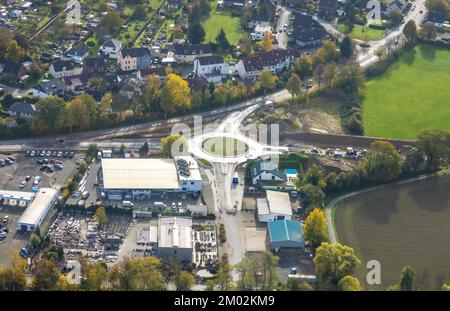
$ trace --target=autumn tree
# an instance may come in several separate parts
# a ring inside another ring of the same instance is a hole
[[[406,40],[410,42],[415,40],[417,36],[417,29],[415,21],[411,19],[405,25],[403,29],[403,33],[406,39]]]
[[[112,267],[108,274],[108,280],[113,290],[130,291],[159,291],[164,289],[164,278],[160,271],[160,260],[154,257],[150,256],[148,257],[144,257],[126,258]]]
[[[324,214],[322,210],[316,208],[310,212],[305,221],[303,228],[303,233],[305,240],[309,241],[312,245],[315,248],[319,247],[322,242],[327,242],[328,238],[327,221]]]
[[[184,137],[178,134],[173,134],[168,136],[161,138],[161,153],[166,156],[168,157],[175,156],[172,151],[175,151],[175,153],[179,153],[183,152],[185,145],[185,141]]]
[[[67,115],[67,121],[66,125],[68,126],[71,132],[74,127],[81,129],[81,130],[89,128],[91,123],[91,117],[89,109],[84,104],[80,98],[76,98],[66,104]]]
[[[304,207],[304,213],[306,213],[311,210],[311,208],[319,206],[322,206],[324,198],[325,198],[325,194],[321,188],[317,186],[308,183],[300,188],[300,194],[302,199],[302,203]]]
[[[402,268],[402,269],[400,277],[399,287],[401,291],[413,291],[414,279],[416,275],[416,271],[410,266],[406,266]]]
[[[190,290],[195,283],[195,279],[192,273],[186,272],[188,271],[180,270],[178,269],[174,276],[175,284],[177,292],[178,291],[186,291]]]
[[[81,272],[82,276],[80,287],[81,289],[89,291],[99,291],[103,290],[107,288],[107,265],[103,262],[90,263],[86,261],[82,261],[82,268]]]
[[[96,30],[96,34],[98,38],[104,38],[105,36],[112,35],[117,31],[119,30],[123,23],[123,19],[116,12],[112,11],[106,14],[102,19],[97,26]]]
[[[375,141],[371,145],[366,157],[361,162],[360,166],[367,174],[368,180],[375,183],[382,183],[391,181],[398,177],[401,173],[402,162],[400,154],[394,146],[390,142],[384,141]]]
[[[361,286],[359,281],[357,278],[350,275],[347,275],[340,280],[338,284],[338,287],[340,291],[361,291]]]
[[[165,118],[167,118],[167,114],[175,112],[177,108],[182,108],[188,111],[191,107],[190,98],[190,89],[186,80],[179,76],[172,73],[167,75],[167,80],[161,91],[161,101],[160,105],[165,114]]]
[[[437,36],[436,26],[432,24],[428,23],[426,23],[421,26],[420,35],[427,40],[435,40]]]
[[[60,272],[53,261],[48,260],[44,259],[37,262],[35,266],[35,274],[32,280],[32,290],[56,290],[58,286],[58,283],[60,279]]]
[[[325,40],[322,46],[324,55],[324,59],[326,63],[327,63],[338,60],[340,55],[335,43],[330,40]]]
[[[25,50],[18,44],[16,40],[11,40],[8,45],[7,48],[5,56],[6,60],[17,63],[18,62],[22,62],[25,56]]]
[[[5,27],[0,27],[0,56],[3,57],[10,42],[13,38],[13,34],[10,29],[9,29]]]
[[[340,44],[340,48],[341,56],[347,58],[351,57],[353,53],[353,43],[350,37],[349,36],[345,36],[341,42]]]
[[[21,291],[25,290],[26,286],[26,278],[27,262],[16,253],[11,254],[10,264],[9,267],[5,269],[0,268],[0,290],[11,291]]]
[[[171,38],[174,39],[182,39],[184,37],[184,33],[182,29],[178,27],[174,27],[173,29],[172,27],[171,34]]]
[[[294,72],[288,80],[286,85],[286,89],[291,93],[292,97],[292,101],[293,103],[296,96],[301,94],[301,82],[302,84],[300,77],[296,74]]]
[[[326,186],[325,180],[322,169],[317,165],[313,164],[306,172],[304,175],[302,180],[303,184],[310,184],[318,187],[322,189]]]
[[[262,39],[258,44],[261,49],[267,52],[267,51],[271,51],[273,47],[273,37],[271,32],[265,32]]]
[[[161,92],[161,83],[159,78],[153,75],[147,76],[147,78],[145,83],[142,88],[142,93],[141,100],[143,103],[144,107],[143,111],[147,113],[157,111],[159,107],[158,106],[160,100]]]
[[[313,60],[311,56],[307,55],[302,56],[296,60],[293,66],[293,70],[299,75],[300,79],[304,80],[306,77],[311,76],[313,69]]]
[[[220,263],[219,270],[214,279],[207,281],[207,288],[210,290],[228,291],[234,289],[234,285],[233,280],[231,273],[232,269],[228,261],[228,256],[225,252],[221,258]]]
[[[36,104],[36,109],[35,113],[33,117],[33,128],[35,131],[40,133],[57,132],[63,127],[66,115],[65,104],[64,100],[58,97],[50,96],[39,100]]]
[[[261,73],[259,77],[259,81],[260,85],[264,90],[264,92],[265,94],[267,90],[270,90],[274,88],[276,84],[277,80],[277,77],[271,73],[272,72],[264,68]]]
[[[346,276],[352,275],[361,263],[359,259],[352,248],[337,243],[335,244],[331,244],[324,242],[316,250],[315,256],[313,260],[316,274],[321,282],[332,286],[336,288],[340,280]]]
[[[235,267],[239,275],[237,286],[239,290],[261,290],[266,291],[275,290],[278,279],[277,270],[279,258],[268,251],[251,257],[247,257]]]
[[[100,206],[96,211],[93,217],[95,221],[99,224],[100,228],[102,228],[108,221],[108,219],[105,208],[102,206]]]
[[[339,72],[337,65],[333,63],[329,63],[331,64],[326,64],[324,68],[324,78],[328,83],[328,87],[330,88],[334,88]]]
[[[433,130],[426,130],[422,132],[418,135],[417,146],[417,152],[423,161],[424,161],[425,169],[429,171],[435,171],[442,167],[444,167],[450,163],[450,149],[448,146],[448,142],[450,139],[450,133],[435,129]]]

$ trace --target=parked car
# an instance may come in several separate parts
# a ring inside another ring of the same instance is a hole
[[[7,233],[3,231],[1,231],[0,234],[0,239],[3,239],[7,237]]]
[[[27,182],[26,181],[22,181],[19,185],[20,188],[22,189],[26,186]]]
[[[54,163],[54,168],[57,169],[61,170],[62,168],[63,170],[63,165],[62,165],[58,163],[56,163],[55,165]]]
[[[47,172],[49,173],[53,173],[54,172],[54,168],[50,166],[47,166]]]
[[[42,181],[41,180],[41,177],[39,176],[35,176],[34,180],[38,182]]]
[[[5,165],[5,163],[3,159],[0,159],[0,167],[6,166]]]
[[[9,216],[7,215],[3,217],[3,222],[5,223],[9,221]]]
[[[25,180],[26,182],[30,181],[31,177],[32,176],[26,176]]]
[[[58,152],[57,153],[57,157],[62,157],[63,153],[60,151]]]
[[[16,159],[12,156],[8,156],[7,159],[9,159],[9,160],[14,162],[15,160]]]
[[[89,192],[88,191],[84,191],[81,196],[82,199],[87,199],[89,196]]]

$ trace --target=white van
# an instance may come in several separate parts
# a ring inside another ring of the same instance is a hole
[[[123,201],[122,204],[124,207],[133,207],[134,205],[132,202],[128,201]]]
[[[166,205],[162,202],[154,202],[153,204],[154,208],[163,209],[167,208],[166,207]]]

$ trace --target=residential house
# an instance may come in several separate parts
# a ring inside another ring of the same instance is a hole
[[[310,15],[302,14],[295,14],[292,24],[294,29],[289,39],[296,44],[301,47],[312,47],[321,45],[324,40],[329,37],[329,36],[325,29],[315,20]]]
[[[184,43],[182,44],[176,43],[171,46],[170,50],[173,51],[176,60],[182,63],[193,63],[197,57],[212,56],[212,52],[210,44],[194,44]]]
[[[141,70],[146,68],[150,68],[152,64],[152,58],[149,49],[145,48],[124,48],[119,51],[118,63],[122,71]]]
[[[169,8],[177,10],[178,9],[184,4],[184,1],[182,0],[168,0],[167,3],[167,5]]]
[[[49,73],[55,78],[60,78],[78,75],[82,73],[83,67],[79,64],[73,61],[69,60],[68,61],[64,60],[56,60],[50,65],[49,69]]]
[[[28,74],[28,71],[24,64],[20,63],[8,62],[3,66],[2,76],[7,79],[14,80],[18,80],[22,78]]]
[[[301,223],[295,221],[283,219],[284,220],[279,220],[271,221],[267,224],[269,236],[269,245],[271,250],[275,252],[282,250],[303,250],[305,247],[305,241],[303,237],[303,232]]]
[[[258,25],[265,26],[270,26],[271,17],[267,14],[259,14],[254,12],[249,22],[249,26],[250,28],[254,28]]]
[[[104,58],[100,57],[94,57],[92,58],[86,58],[83,62],[83,69],[82,73],[91,76],[102,76],[106,71],[106,63]]]
[[[80,43],[66,51],[66,56],[80,63],[89,55],[89,49],[84,43],[80,42]]]
[[[381,13],[384,18],[388,18],[392,13],[392,12],[396,12],[400,14],[402,14],[406,6],[405,2],[402,0],[396,0],[394,1],[393,1],[388,4],[383,4],[382,2],[381,9]]]
[[[266,198],[257,198],[257,206],[258,222],[269,222],[279,220],[285,220],[283,219],[291,220],[292,216],[292,209],[290,201],[289,194],[285,192],[266,190]]]
[[[293,49],[288,49],[284,50],[274,50],[266,52],[258,52],[251,55],[245,58],[240,60],[235,66],[236,72],[241,79],[253,78],[258,77],[262,70],[266,69],[271,71],[272,73],[277,74],[281,72],[286,69],[290,68],[291,64],[301,55],[300,51]]]
[[[44,81],[39,84],[38,88],[44,95],[45,93],[45,95],[41,97],[52,96],[63,96],[65,92],[65,85],[61,79],[51,79],[53,80]]]
[[[221,8],[244,8],[244,7],[249,5],[251,1],[243,0],[218,0],[218,7]]]
[[[286,175],[283,171],[278,169],[278,165],[269,161],[260,161],[254,165],[250,169],[250,173],[253,185],[256,185],[262,181],[284,181],[284,182],[288,180]]]
[[[23,11],[15,9],[16,10],[11,10],[9,14],[9,17],[12,18],[20,18],[24,16],[24,15]]]
[[[162,83],[166,78],[167,76],[167,72],[165,67],[160,66],[158,67],[153,67],[144,69],[137,72],[137,77],[142,80],[144,80],[148,78],[148,77],[152,75],[159,78]]]
[[[430,24],[434,25],[437,28],[443,28],[445,24],[449,25],[449,20],[445,14],[441,12],[435,11],[429,11],[427,17],[427,23]]]
[[[110,58],[117,59],[119,55],[119,53],[122,47],[120,41],[116,39],[107,39],[100,47],[99,51],[104,55],[109,57]]]
[[[226,76],[230,74],[229,65],[223,61],[223,58],[219,56],[206,56],[204,57],[199,57],[195,59],[194,64],[194,73],[196,77],[201,77],[205,79],[210,83],[217,83],[222,81]]]
[[[11,117],[16,118],[20,118],[31,119],[36,109],[34,104],[29,103],[25,102],[17,102],[10,106],[10,107],[8,111]]]
[[[251,34],[251,39],[254,41],[258,41],[262,40],[266,32],[267,33],[271,33],[272,31],[272,29],[270,25],[265,25],[259,24],[255,26],[254,30]]]
[[[63,77],[63,81],[65,86],[65,91],[67,92],[71,92],[77,94],[83,93],[88,87],[89,85],[89,76],[84,74],[78,74],[80,75],[69,76]]]
[[[338,1],[336,0],[320,0],[319,5],[319,16],[320,16],[328,20],[330,20],[336,17],[337,13],[338,5]]]
[[[140,94],[141,92],[142,81],[139,78],[131,76],[129,76],[123,79],[119,92],[119,96],[127,100],[131,100],[134,97]]]

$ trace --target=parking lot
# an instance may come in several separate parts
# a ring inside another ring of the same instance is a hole
[[[4,190],[19,191],[31,191],[34,178],[38,176],[42,177],[38,187],[46,187],[58,189],[66,183],[67,178],[71,177],[75,172],[76,168],[75,157],[71,159],[60,157],[59,158],[51,156],[50,157],[42,156],[26,157],[24,153],[11,155],[16,159],[12,164],[0,167],[0,189]],[[38,164],[38,161],[43,161],[48,160],[48,166],[53,168],[55,164],[49,162],[61,161],[62,169],[54,169],[53,173],[47,170],[43,171],[40,170],[43,164]],[[0,159],[6,159],[8,155],[0,154]],[[23,188],[20,184],[24,181],[26,182]],[[29,181],[26,181],[27,176],[31,177]]]
[[[38,184],[40,188],[47,187],[58,189],[66,183],[67,178],[69,178],[75,173],[76,169],[75,156],[71,159],[57,156],[48,158],[41,156],[37,157],[25,156],[25,153],[7,155],[5,154],[0,154],[0,159],[3,160],[3,166],[0,165],[0,190],[32,192],[33,183],[36,176],[40,177]],[[11,253],[19,253],[21,248],[25,247],[29,240],[31,233],[27,232],[16,232],[17,221],[24,211],[26,206],[9,206],[3,205],[0,201],[0,222],[3,228],[2,231],[6,233],[6,237],[0,237],[0,266],[8,266]],[[62,169],[57,169],[52,172],[44,171],[40,171],[41,165],[36,162],[44,159],[48,159],[49,165],[53,166],[50,159],[61,161]],[[51,209],[40,228],[45,228],[56,211]],[[7,215],[9,219],[7,223],[3,223],[3,219]],[[12,157],[12,161],[5,161],[8,157]]]

